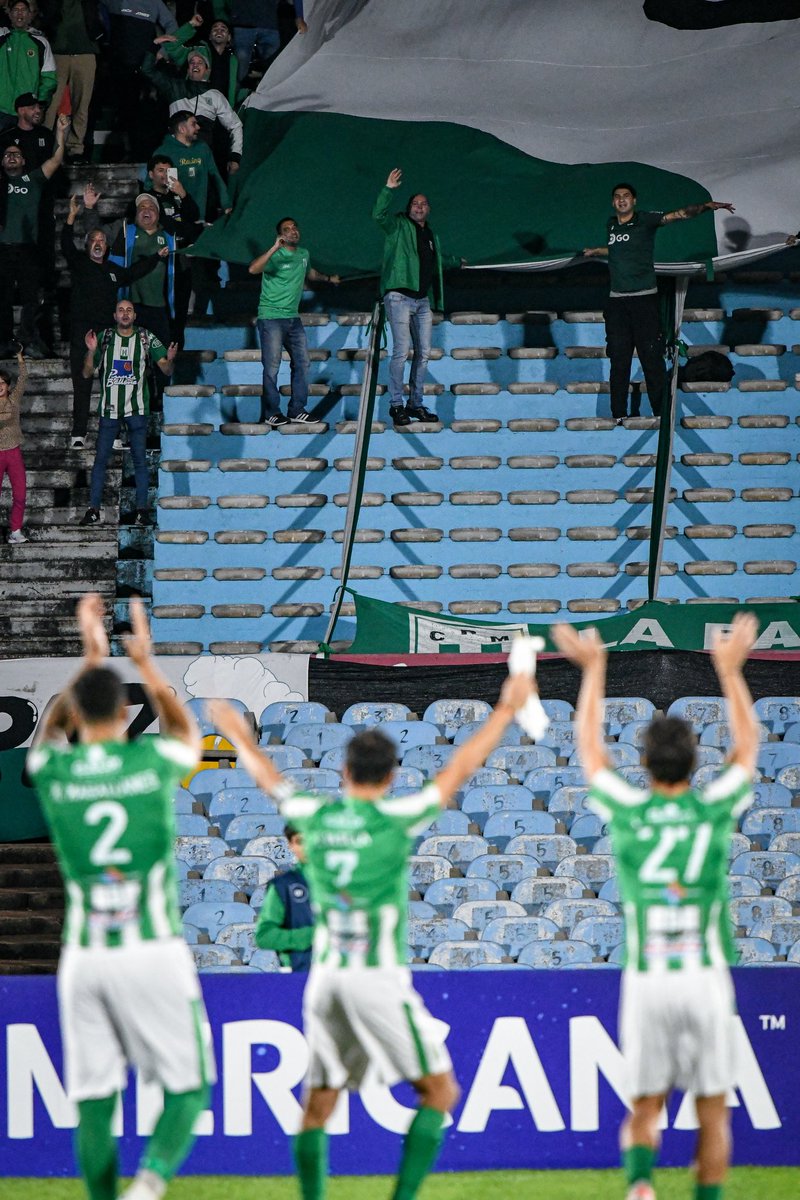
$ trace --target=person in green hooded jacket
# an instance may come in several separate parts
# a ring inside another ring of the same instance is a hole
[[[414,421],[437,421],[436,415],[423,406],[423,387],[431,346],[433,308],[443,309],[443,268],[464,265],[464,259],[442,254],[439,239],[428,224],[430,205],[426,196],[420,192],[410,196],[404,212],[390,212],[394,192],[401,184],[402,170],[396,167],[390,173],[374,205],[372,216],[385,234],[380,289],[392,334],[393,346],[389,370],[390,417],[396,426],[408,426]],[[403,372],[408,353],[413,345],[413,351],[409,381],[408,403],[403,402]]]

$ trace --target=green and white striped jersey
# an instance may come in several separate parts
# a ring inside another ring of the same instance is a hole
[[[150,393],[147,375],[148,357],[155,363],[167,356],[167,350],[153,334],[134,328],[130,335],[122,335],[114,328],[107,329],[98,334],[98,344],[94,357],[100,383],[99,415],[111,419],[148,414]]]
[[[105,742],[61,748],[50,745],[31,751],[26,764],[39,793],[65,883],[67,910],[62,941],[67,945],[117,947],[181,934],[174,864],[174,837],[173,796],[179,780],[196,765],[195,753],[178,740],[159,736],[146,736],[131,742]]]
[[[689,789],[675,796],[634,788],[610,769],[600,770],[591,780],[587,805],[609,824],[626,924],[626,966],[642,971],[660,971],[724,965],[735,960],[728,908],[727,870],[733,821],[753,802],[751,780],[740,766],[730,765],[703,790]]]
[[[439,790],[433,785],[414,795],[366,801],[345,795],[341,799],[322,795],[289,794],[279,797],[282,816],[302,831],[307,858],[306,869],[316,921],[312,962],[334,968],[385,967],[407,964],[407,918],[408,862],[414,836],[428,826],[439,812]]]

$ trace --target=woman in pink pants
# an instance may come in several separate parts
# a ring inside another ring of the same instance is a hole
[[[12,391],[12,376],[5,370],[0,370],[0,489],[7,472],[12,492],[12,502],[8,540],[9,544],[20,544],[27,541],[22,529],[26,498],[26,476],[22,450],[22,433],[20,421],[20,407],[26,381],[27,371],[22,351],[17,354],[19,373]]]

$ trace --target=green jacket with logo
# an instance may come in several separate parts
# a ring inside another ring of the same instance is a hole
[[[47,105],[56,89],[57,82],[54,56],[48,42],[41,33],[0,27],[0,111],[7,114],[16,114],[14,103],[17,96],[30,92]]]
[[[415,223],[403,214],[388,212],[394,198],[395,189],[384,186],[379,194],[373,209],[372,217],[386,234],[380,282],[380,291],[382,295],[391,290],[402,289],[419,290],[419,261]],[[438,236],[431,230],[436,251],[436,266],[428,298],[433,308],[441,310],[443,306],[443,268],[458,267],[461,261],[457,256],[442,254]]]

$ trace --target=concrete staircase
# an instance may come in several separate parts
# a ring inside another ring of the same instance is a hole
[[[0,975],[54,973],[58,957],[64,906],[62,884],[52,845],[44,842],[0,843]]]

